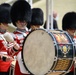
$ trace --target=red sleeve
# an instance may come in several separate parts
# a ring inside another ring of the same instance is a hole
[[[0,52],[7,52],[7,46],[5,46],[3,42],[5,40],[0,40]]]

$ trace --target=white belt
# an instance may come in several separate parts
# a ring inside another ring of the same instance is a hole
[[[21,56],[21,51],[20,51],[17,56],[17,58],[19,65],[21,73],[25,74],[29,74],[27,70],[25,68],[22,61]]]
[[[7,52],[0,52],[0,54],[7,54]]]

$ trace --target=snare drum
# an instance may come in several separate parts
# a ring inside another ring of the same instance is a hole
[[[68,73],[66,72],[70,70],[72,66],[74,61],[73,62],[74,54],[74,45],[73,41],[70,36],[69,36],[67,32],[63,31],[49,30],[45,31],[47,30],[42,29],[38,29],[36,30],[31,32],[25,39],[23,45],[22,55],[23,63],[25,67],[29,72],[30,74],[37,75],[58,75],[64,73]]]

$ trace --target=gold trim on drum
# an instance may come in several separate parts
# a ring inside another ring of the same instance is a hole
[[[67,52],[67,47],[65,46],[64,45],[62,50],[65,55]]]
[[[65,58],[68,51],[67,47],[65,46],[63,46],[62,51],[64,54],[64,56]]]
[[[71,47],[63,46],[62,49],[63,54],[64,52],[64,57],[66,57],[66,54],[69,52],[70,48]]]
[[[53,67],[53,70],[48,72],[46,75],[64,75],[64,72],[66,74],[67,73],[67,70],[69,71],[69,70],[71,68],[70,66],[73,64],[72,60],[69,59],[58,59],[57,62],[56,66]],[[70,68],[69,68],[70,67]]]
[[[57,64],[54,70],[57,71],[65,71],[69,68],[71,61],[72,60],[64,59],[60,59],[62,60],[58,60]]]

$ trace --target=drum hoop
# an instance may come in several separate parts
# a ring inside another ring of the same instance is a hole
[[[21,55],[22,61],[25,68],[31,75],[33,75],[29,70],[24,62],[23,51],[24,46],[25,42],[30,34],[34,31],[34,30],[30,32],[29,33],[24,39],[22,48]]]

